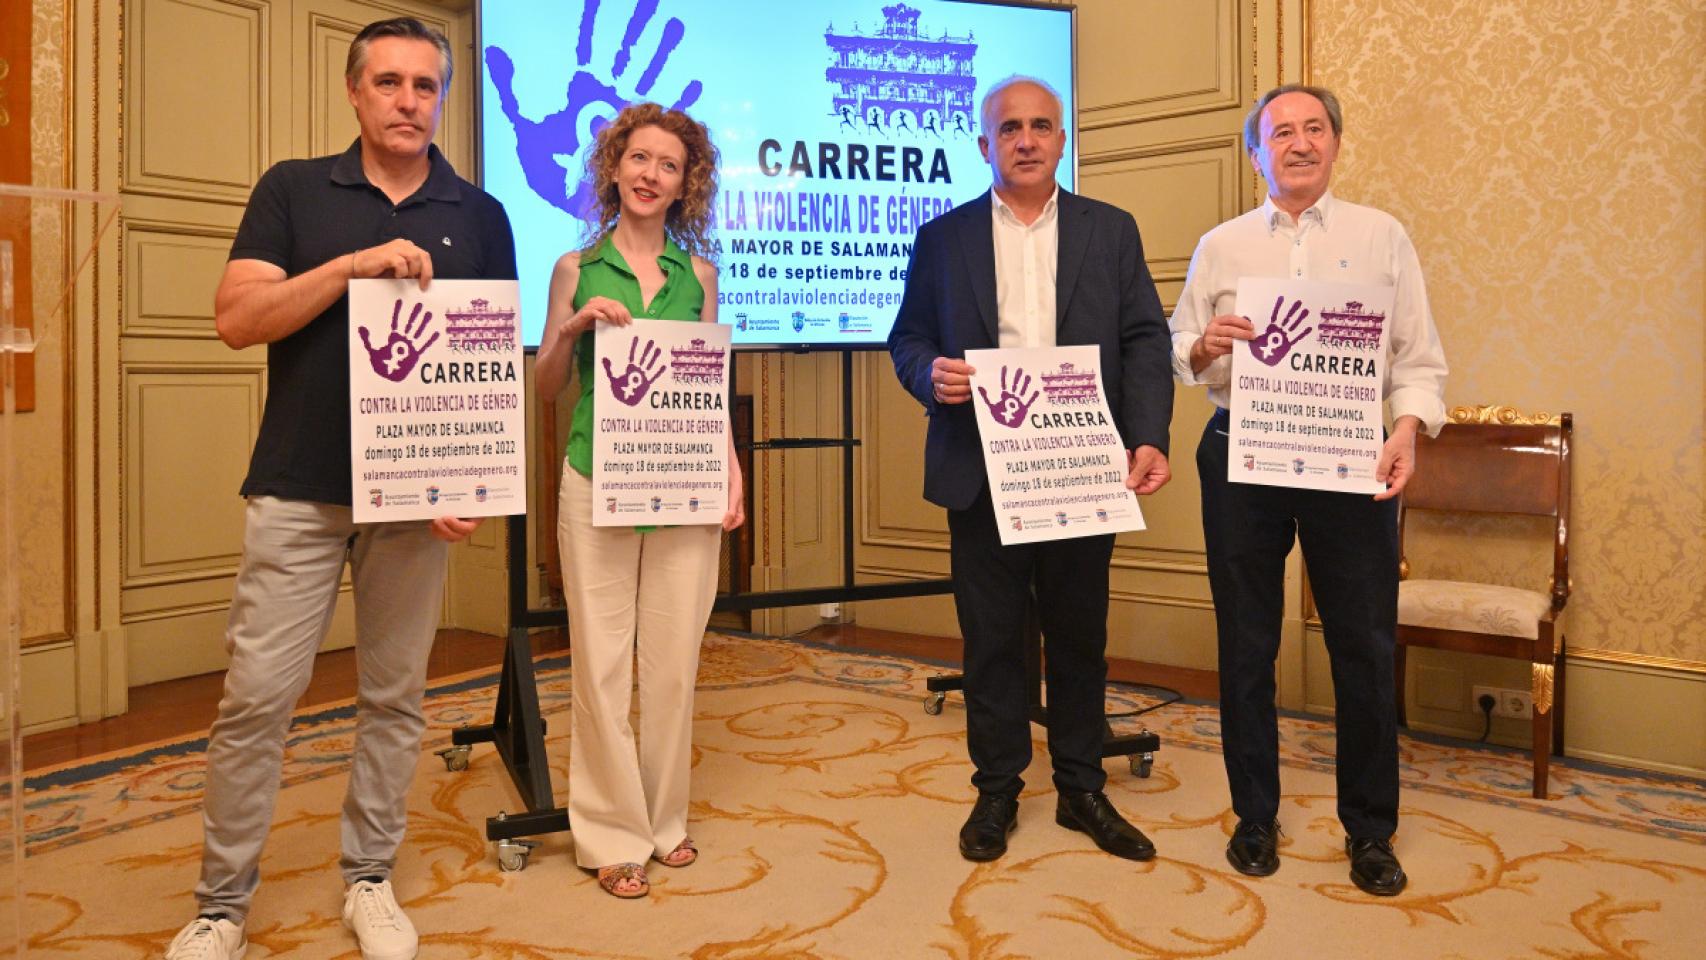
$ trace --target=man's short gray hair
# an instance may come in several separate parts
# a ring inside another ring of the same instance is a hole
[[[1064,104],[1060,94],[1049,84],[1041,79],[1024,75],[1011,75],[995,83],[985,94],[980,102],[979,115],[980,132],[985,136],[989,135],[989,122],[988,111],[994,99],[1011,87],[1022,85],[1032,85],[1041,89],[1051,98],[1054,104],[1057,123],[1064,124]]]
[[[371,42],[382,37],[394,37],[425,41],[433,44],[440,54],[441,95],[449,86],[453,69],[452,53],[449,41],[444,34],[427,26],[418,19],[411,17],[398,17],[367,24],[357,35],[351,44],[346,61],[346,82],[354,87],[362,74]]]
[[[1265,108],[1278,97],[1291,93],[1303,93],[1314,97],[1324,106],[1335,138],[1342,136],[1343,120],[1341,104],[1336,96],[1327,88],[1299,83],[1289,83],[1271,89],[1258,100],[1247,116],[1244,125],[1244,138],[1247,151],[1252,151],[1260,147],[1260,117]]]

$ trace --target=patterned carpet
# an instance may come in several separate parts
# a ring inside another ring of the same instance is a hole
[[[988,865],[962,861],[953,838],[969,806],[963,720],[956,694],[940,717],[922,711],[923,679],[941,669],[904,659],[714,633],[707,638],[698,693],[692,830],[705,855],[689,870],[653,867],[650,899],[616,903],[571,863],[568,835],[547,838],[524,872],[502,873],[481,833],[485,816],[518,805],[491,747],[476,748],[470,770],[451,774],[430,751],[447,744],[450,728],[491,718],[494,676],[468,676],[433,689],[429,733],[412,797],[410,833],[396,875],[398,893],[423,935],[422,958],[537,960],[590,957],[637,958],[1198,958],[1698,958],[1701,906],[1706,903],[1706,783],[1567,765],[1553,768],[1553,801],[1529,800],[1524,753],[1405,738],[1403,820],[1396,846],[1413,880],[1402,897],[1373,901],[1350,886],[1332,798],[1331,723],[1291,716],[1282,720],[1285,836],[1280,873],[1258,881],[1233,873],[1221,854],[1231,826],[1214,708],[1181,702],[1145,717],[1164,742],[1148,780],[1110,761],[1109,796],[1157,841],[1161,856],[1146,865],[1113,859],[1055,824],[1041,740],[1009,855]],[[203,741],[193,739],[78,763],[30,779],[25,915],[30,957],[151,958],[194,909]],[[348,705],[300,715],[292,732],[277,820],[249,928],[251,959],[358,957],[338,919],[337,818],[352,724]],[[568,663],[542,660],[541,691],[558,790],[566,783]],[[1142,703],[1142,697],[1113,694],[1110,710]]]

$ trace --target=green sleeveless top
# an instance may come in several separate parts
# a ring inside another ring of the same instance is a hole
[[[608,235],[589,252],[583,253],[573,304],[577,311],[593,296],[603,296],[624,304],[635,319],[655,319],[699,322],[705,293],[693,270],[691,258],[674,240],[666,237],[665,248],[658,261],[666,280],[649,305],[643,305],[638,281]],[[593,333],[590,329],[579,338],[574,355],[580,386],[565,453],[568,464],[583,476],[590,476],[592,464],[595,375],[593,356]]]

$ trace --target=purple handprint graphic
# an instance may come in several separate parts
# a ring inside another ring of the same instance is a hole
[[[665,21],[657,47],[628,96],[619,93],[616,84],[628,70],[634,46],[657,12],[658,0],[634,0],[619,48],[612,57],[608,82],[587,69],[593,58],[592,43],[595,22],[603,0],[584,0],[576,54],[578,68],[567,86],[565,106],[537,121],[524,117],[514,92],[515,63],[507,52],[494,44],[485,49],[486,64],[503,112],[515,131],[517,156],[529,187],[545,201],[579,219],[590,221],[594,204],[590,184],[580,182],[581,172],[573,160],[610,120],[596,111],[586,120],[583,137],[582,119],[588,108],[603,103],[612,115],[632,100],[645,100],[683,36],[684,24],[674,16]],[[700,80],[690,80],[672,106],[684,110],[697,101],[703,91]],[[569,183],[575,184],[575,192],[570,196]]]
[[[434,315],[429,310],[423,314],[423,304],[416,303],[406,323],[400,324],[400,312],[403,301],[399,298],[394,305],[389,337],[383,344],[377,347],[372,344],[367,326],[357,327],[374,373],[394,382],[402,382],[414,368],[424,353],[439,337],[437,330],[422,343],[421,338]]]
[[[1040,391],[1032,390],[1027,398],[1023,396],[1031,387],[1032,379],[1023,372],[1022,368],[1014,368],[1010,382],[1008,370],[1004,365],[1001,371],[1001,393],[998,399],[992,401],[983,386],[978,386],[978,393],[994,418],[1005,427],[1016,428],[1021,424],[1030,407],[1040,395]]]
[[[1278,312],[1286,299],[1283,295],[1276,299],[1269,325],[1264,332],[1249,342],[1252,355],[1266,365],[1277,366],[1296,344],[1313,331],[1313,327],[1305,328],[1299,332],[1298,328],[1309,316],[1310,310],[1303,308],[1302,300],[1294,301],[1282,321]]]
[[[643,349],[639,348],[638,335],[631,339],[627,367],[621,374],[615,372],[609,359],[605,358],[602,363],[614,397],[626,405],[637,406],[646,394],[651,386],[662,374],[666,368],[662,363],[662,349],[657,347],[653,341],[648,340]]]

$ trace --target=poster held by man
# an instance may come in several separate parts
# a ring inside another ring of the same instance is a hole
[[[1136,496],[1124,483],[1128,471],[1127,456],[1101,385],[1096,347],[1080,346],[967,350],[966,361],[976,369],[970,379],[977,401],[973,403],[1002,546],[1146,529]]]
[[[1368,494],[1382,493],[1387,485],[1374,477],[1383,445],[1383,377],[1386,366],[1386,320],[1393,313],[1394,287],[1246,276],[1238,281],[1236,311],[1253,322],[1256,336],[1233,350],[1227,481]]]
[[[351,280],[349,337],[351,470],[354,516],[357,523],[434,518],[449,513],[465,518],[526,513],[525,434],[523,359],[519,335],[518,286],[514,280],[435,280],[424,290],[408,280]]]

